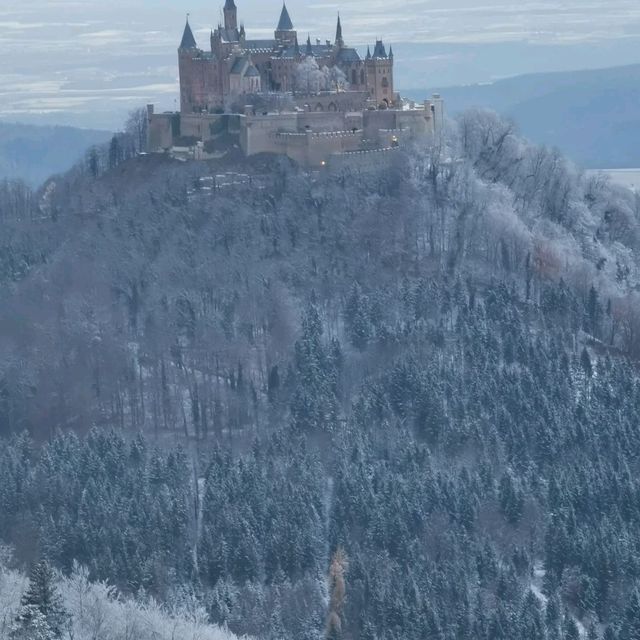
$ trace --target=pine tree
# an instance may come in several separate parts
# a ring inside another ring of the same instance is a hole
[[[55,579],[52,569],[46,560],[41,560],[33,568],[30,575],[28,588],[21,600],[21,607],[16,620],[17,624],[15,638],[40,639],[61,638],[65,623],[68,617],[59,594],[55,585]]]
[[[635,640],[640,637],[640,590],[637,588],[632,592],[625,610],[620,636],[622,640]]]
[[[563,640],[581,640],[580,632],[576,623],[571,615],[570,616],[569,611],[565,612],[565,616],[563,634]]]

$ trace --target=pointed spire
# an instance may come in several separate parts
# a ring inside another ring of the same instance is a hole
[[[184,50],[197,49],[197,44],[190,26],[189,21],[189,15],[187,15],[187,19],[181,43],[179,47],[180,50]]]
[[[388,56],[389,58],[393,58],[393,50],[391,45],[389,48],[389,52]]]
[[[313,49],[312,47],[310,35],[308,35],[306,46],[306,52],[305,52],[307,56],[313,56]]]
[[[377,40],[376,43],[373,54],[373,58],[387,58],[386,50],[384,44],[382,40]]]
[[[233,10],[237,9],[234,0],[226,0],[224,8],[226,10]]]
[[[340,18],[340,14],[338,12],[336,35],[335,41],[336,45],[341,46],[344,44],[343,37],[341,22]]]
[[[283,6],[281,14],[277,28],[278,31],[291,31],[294,29],[293,24],[288,12],[285,1],[283,2]]]
[[[367,49],[366,59],[369,60],[371,59],[371,55],[370,46],[368,46]]]

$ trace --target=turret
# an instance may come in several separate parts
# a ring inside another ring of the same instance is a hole
[[[371,100],[375,101],[376,105],[381,108],[387,108],[395,103],[395,97],[393,85],[393,52],[390,47],[388,55],[383,40],[377,40],[372,54],[368,47],[365,63],[367,86]]]
[[[182,38],[178,50],[178,55],[180,86],[181,112],[191,112],[194,106],[192,81],[193,75],[193,60],[198,56],[198,50],[196,42],[187,17],[187,19]]]
[[[308,35],[308,39],[307,39],[305,55],[308,57],[313,56],[313,50],[310,35]]]
[[[275,39],[282,44],[294,44],[297,34],[294,29],[292,21],[289,14],[285,3],[283,1],[283,5],[280,17],[275,34]]]
[[[238,23],[237,18],[237,8],[235,4],[234,0],[226,0],[224,8],[224,26],[227,31],[233,31],[237,30]]]
[[[179,46],[179,52],[184,52],[188,51],[197,50],[197,44],[190,26],[188,16],[187,19],[182,38],[181,42]]]
[[[387,57],[386,49],[384,45],[382,40],[377,40],[374,49],[373,58],[377,58],[386,59]]]
[[[344,43],[340,15],[338,14],[336,31],[335,44],[338,48],[342,48],[344,45]]]

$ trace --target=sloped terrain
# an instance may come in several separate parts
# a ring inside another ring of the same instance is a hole
[[[640,628],[638,509],[640,302],[638,298],[638,204],[635,196],[597,176],[584,176],[557,153],[525,144],[506,123],[485,112],[468,112],[455,121],[444,139],[406,151],[390,168],[362,171],[356,166],[337,174],[303,172],[285,161],[264,158],[243,171],[252,181],[214,182],[224,164],[182,164],[142,156],[108,171],[83,166],[30,197],[3,194],[8,233],[3,240],[0,318],[0,513],[0,536],[22,562],[43,556],[68,574],[76,561],[126,593],[149,594],[172,604],[187,590],[205,608],[210,622],[259,638],[441,639],[578,638],[582,627],[591,637],[634,639]]]

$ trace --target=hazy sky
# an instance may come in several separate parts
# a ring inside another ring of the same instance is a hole
[[[460,83],[481,82],[525,72],[563,70],[640,62],[640,2],[636,0],[484,0],[342,0],[333,3],[314,0],[287,0],[294,25],[303,36],[333,37],[338,9],[341,13],[346,41],[360,47],[380,36],[395,47],[399,89],[415,90]],[[117,127],[127,109],[153,101],[161,108],[172,109],[177,93],[176,51],[187,10],[201,47],[207,44],[209,29],[219,21],[221,0],[0,0],[0,117],[11,120],[74,123],[86,126]],[[250,37],[267,37],[273,32],[281,7],[279,0],[235,0]]]

